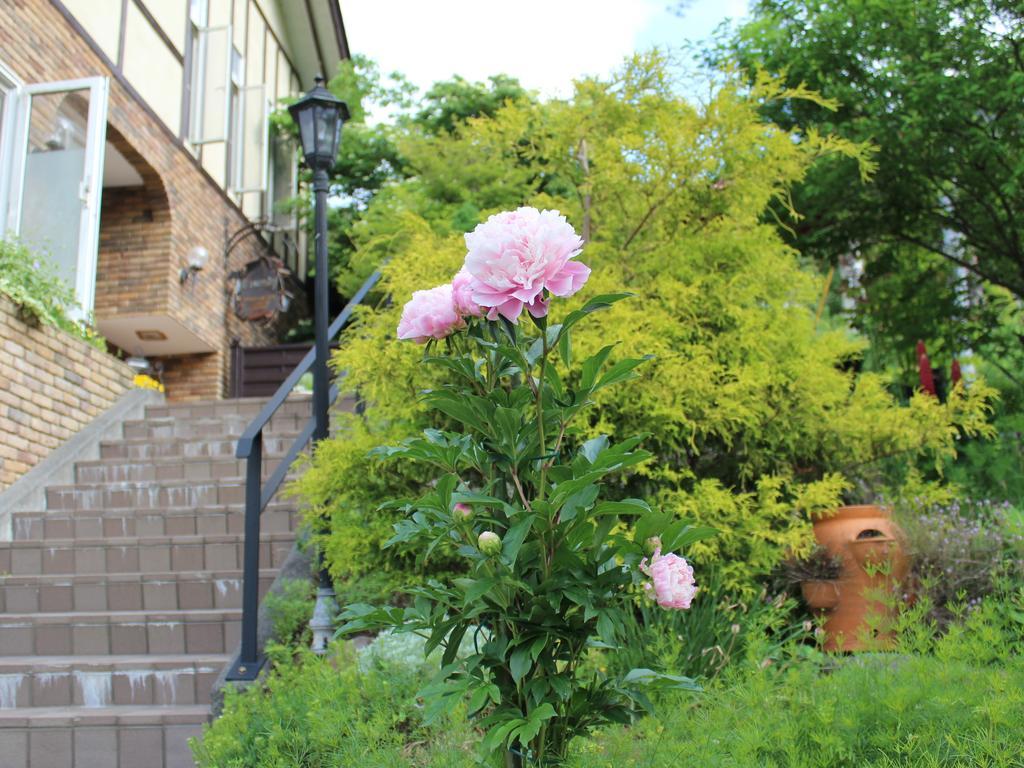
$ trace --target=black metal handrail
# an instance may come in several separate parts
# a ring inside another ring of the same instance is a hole
[[[259,652],[257,632],[259,597],[260,516],[282,484],[292,464],[311,439],[316,427],[318,414],[314,412],[283,458],[263,485],[262,478],[263,432],[273,416],[288,397],[303,374],[310,370],[316,360],[315,346],[305,356],[281,385],[260,413],[248,426],[238,441],[235,457],[246,460],[242,622],[240,654],[229,669],[226,679],[230,681],[252,680],[257,677],[264,661]],[[349,321],[356,306],[360,304],[381,278],[380,271],[375,271],[360,287],[328,329],[328,343],[335,338]],[[338,395],[339,387],[335,384],[330,387],[327,405],[333,404]],[[310,401],[314,411],[316,400]]]

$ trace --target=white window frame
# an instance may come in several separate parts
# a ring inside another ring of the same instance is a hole
[[[270,133],[269,128],[272,103],[266,96],[267,87],[265,83],[239,87],[240,99],[239,145],[235,153],[236,163],[233,169],[233,191],[238,194],[267,192],[269,183],[270,143]],[[261,124],[261,132],[262,138],[257,152],[260,165],[257,186],[245,186],[246,175],[245,170],[249,158],[246,126],[244,122],[248,114],[250,99],[255,99],[257,103],[262,105]]]
[[[188,140],[193,147],[200,147],[206,144],[229,141],[230,135],[232,79],[232,60],[235,49],[233,42],[231,23],[217,26],[195,26],[193,30],[196,54],[193,60],[190,86],[191,102],[189,113]],[[206,100],[208,59],[208,35],[215,32],[224,32],[227,51],[225,58],[224,85],[224,122],[221,136],[203,136],[205,104]]]
[[[99,76],[77,79],[24,85],[19,89],[9,177],[6,230],[19,235],[31,112],[31,101],[33,96],[89,89],[89,104],[86,129],[85,165],[78,193],[84,207],[79,222],[78,255],[74,290],[79,306],[68,313],[77,319],[86,319],[94,308],[96,269],[98,254],[99,230],[109,87],[109,78]]]
[[[244,123],[245,115],[244,93],[245,89],[245,57],[230,40],[229,42],[229,72],[227,110],[227,124],[225,148],[225,185],[228,190],[237,194],[239,190],[243,162],[245,127]]]
[[[10,69],[0,62],[0,88],[4,101],[3,115],[0,119],[0,237],[4,236],[9,228],[7,222],[12,220],[16,223],[17,217],[13,216],[9,206],[10,190],[12,177],[14,150],[14,136],[23,83]]]
[[[268,134],[266,161],[268,168],[266,187],[266,205],[264,214],[268,221],[276,224],[275,219],[277,215],[275,208],[279,200],[275,198],[275,194],[277,183],[275,162],[273,154],[279,143],[287,140],[280,137],[275,138],[272,143]],[[298,163],[296,150],[292,149],[291,156],[290,173],[288,178],[289,198],[295,198],[298,194],[298,176],[297,169]],[[298,217],[296,211],[292,210],[289,214],[287,228],[294,230],[298,228]]]

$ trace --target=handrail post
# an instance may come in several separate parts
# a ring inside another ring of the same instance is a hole
[[[328,378],[323,407],[317,408],[314,393],[314,413],[268,479],[265,488],[262,482],[263,431],[279,407],[284,404],[302,374],[309,370],[327,372],[327,361],[324,355],[317,356],[315,347],[302,360],[239,438],[235,456],[246,459],[246,481],[242,637],[240,653],[229,669],[226,680],[255,680],[263,664],[259,654],[257,629],[259,600],[259,549],[260,515],[284,480],[298,453],[312,440],[313,444],[329,435],[328,409],[338,394],[337,386],[331,386]],[[343,329],[355,310],[381,278],[381,273],[376,271],[366,279],[327,330],[327,341]],[[324,567],[322,553],[318,553],[317,569],[321,588],[317,593],[321,616],[333,617],[336,607],[333,602],[333,589],[328,572]],[[321,650],[326,648],[332,629],[325,624],[319,645]],[[326,286],[326,266],[319,271]],[[326,241],[322,238],[319,242],[326,252]],[[324,265],[327,253],[322,254]]]
[[[227,675],[227,680],[255,680],[264,662],[258,653],[258,639],[257,634],[260,578],[259,580],[260,518],[262,510],[261,493],[263,434],[261,429],[254,437],[251,450],[246,461],[246,487],[245,498],[242,620],[240,653]]]
[[[327,195],[329,188],[329,180],[326,170],[319,168],[314,171],[313,186],[315,197],[315,264],[314,305],[315,355],[313,365],[313,415],[315,420],[314,443],[327,438],[329,433],[329,373],[328,369],[329,349],[328,328],[329,306],[329,281],[327,243]]]
[[[321,167],[314,170],[313,185],[315,196],[315,294],[314,309],[315,331],[315,357],[313,365],[313,406],[315,425],[312,440],[314,447],[329,436],[330,380],[328,366],[329,349],[328,326],[328,299],[327,198],[329,183],[327,171]],[[313,617],[310,625],[313,635],[312,648],[315,653],[325,654],[332,631],[332,618],[337,609],[333,585],[325,564],[322,549],[316,555],[319,574],[319,585]]]

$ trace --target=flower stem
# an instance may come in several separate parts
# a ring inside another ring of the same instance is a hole
[[[537,498],[543,500],[545,495],[547,467],[548,463],[546,457],[546,443],[543,402],[544,380],[548,353],[547,334],[546,328],[542,328],[542,341],[543,345],[538,382],[536,389],[536,403],[540,456],[540,471]]]

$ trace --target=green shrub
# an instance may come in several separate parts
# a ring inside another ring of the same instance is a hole
[[[228,689],[222,716],[204,730],[202,740],[193,742],[193,753],[200,768],[384,768],[414,765],[432,767],[474,765],[469,748],[462,743],[467,736],[464,717],[458,711],[427,728],[414,695],[421,680],[414,671],[400,665],[361,672],[350,649],[334,659],[323,659],[307,652],[299,655],[299,663],[279,666],[269,675],[265,688],[253,687],[243,693]]]
[[[263,600],[263,605],[273,625],[273,638],[276,642],[289,646],[308,646],[311,637],[309,627],[309,623],[315,604],[313,598],[315,590],[312,580],[307,579],[285,579],[281,581],[280,591],[268,593]]]
[[[423,479],[412,467],[373,467],[365,452],[444,424],[431,420],[416,395],[444,380],[421,363],[420,350],[392,343],[403,301],[414,290],[449,281],[466,254],[462,235],[449,224],[456,210],[469,200],[485,215],[522,203],[561,210],[580,230],[586,220],[592,233],[584,257],[595,273],[571,307],[624,286],[639,298],[614,306],[606,319],[624,340],[610,362],[651,352],[655,357],[633,390],[599,392],[595,419],[580,426],[584,437],[605,433],[614,441],[642,432],[655,459],[610,490],[620,496],[646,498],[679,516],[718,528],[721,534],[693,549],[697,571],[715,563],[729,588],[752,598],[760,593],[759,581],[788,554],[806,552],[812,544],[809,516],[844,500],[861,501],[919,469],[934,481],[936,465],[955,454],[959,436],[990,432],[986,419],[991,391],[982,383],[955,390],[946,403],[921,394],[901,408],[881,375],[854,373],[865,343],[846,330],[818,327],[813,310],[821,287],[762,214],[824,155],[855,156],[869,170],[863,147],[764,123],[759,106],[774,99],[819,99],[800,89],[787,91],[766,77],[750,89],[729,78],[704,107],[696,108],[680,96],[674,73],[662,57],[636,56],[611,81],[583,80],[570,101],[509,104],[490,117],[475,119],[449,135],[405,135],[402,148],[414,175],[379,192],[352,233],[360,248],[352,255],[353,283],[389,257],[377,302],[361,308],[334,361],[369,404],[365,418],[322,445],[297,489],[310,503],[310,514],[330,519],[331,533],[323,542],[332,572],[339,579],[410,568],[410,560],[380,549],[398,515],[378,508],[387,498],[419,496]],[[573,341],[582,360],[608,343],[604,329],[585,329]],[[577,160],[582,141],[588,147],[589,171]]]
[[[90,343],[101,350],[106,350],[106,343],[88,324],[73,320],[67,313],[78,305],[74,292],[57,274],[52,262],[44,254],[31,252],[26,246],[14,241],[0,239],[0,294],[6,295],[16,304],[23,319],[30,324],[42,322],[59,328]]]

